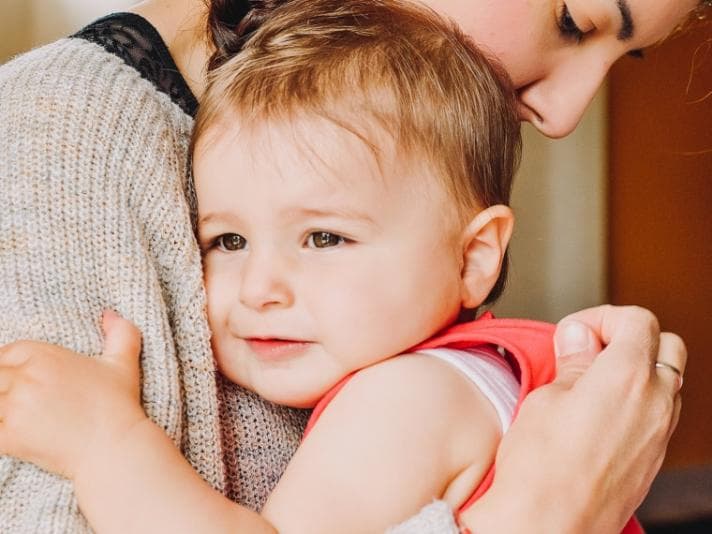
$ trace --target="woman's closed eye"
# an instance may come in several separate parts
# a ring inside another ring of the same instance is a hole
[[[320,249],[336,247],[347,242],[347,240],[342,236],[334,233],[323,231],[317,231],[309,234],[307,238],[306,245],[309,248],[315,248]]]
[[[578,43],[583,39],[585,32],[581,30],[572,16],[566,3],[563,3],[557,22],[560,34],[566,39]]]

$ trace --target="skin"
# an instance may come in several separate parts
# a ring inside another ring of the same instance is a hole
[[[699,0],[626,0],[634,31],[627,37],[620,37],[623,21],[617,2],[613,0],[552,0],[425,0],[424,3],[443,15],[455,19],[480,47],[489,51],[504,67],[520,94],[520,116],[549,137],[563,137],[573,131],[613,63],[623,55],[652,45],[664,38],[697,6]],[[204,26],[201,17],[204,7],[202,1],[192,0],[162,1],[151,0],[135,6],[134,11],[145,16],[155,24],[166,40],[179,68],[186,76],[191,89],[199,97],[204,87],[204,70],[209,51],[205,45]],[[562,33],[559,27],[566,4],[571,20],[582,31],[580,40],[574,33]]]
[[[499,448],[497,476],[489,493],[461,518],[475,532],[610,532],[620,529],[644,495],[660,465],[669,437],[677,422],[680,403],[678,378],[670,371],[653,367],[655,360],[665,361],[684,372],[686,351],[679,337],[661,331],[653,314],[637,307],[600,307],[574,314],[561,322],[555,338],[561,359],[557,381],[531,395]],[[656,41],[670,31],[695,2],[632,0],[628,1],[636,28],[636,35],[622,43],[615,28],[588,10],[599,8],[615,15],[612,0],[591,1],[577,6],[570,0],[570,10],[579,27],[589,31],[580,43],[556,34],[560,6],[553,2],[515,0],[506,4],[483,1],[426,2],[457,19],[481,46],[487,47],[502,62],[521,93],[522,115],[549,136],[562,136],[573,129],[608,68],[620,55]],[[201,97],[208,50],[200,16],[203,5],[199,0],[149,1],[134,8],[156,26],[197,97]],[[17,344],[4,348],[2,362],[29,371],[45,367],[33,358],[20,360],[24,346]],[[3,421],[8,442],[14,436],[10,417]],[[566,494],[566,506],[552,507],[546,504]],[[127,495],[134,491],[136,480],[125,486]],[[0,450],[8,450],[13,444],[0,442]],[[0,384],[0,389],[7,394],[7,384]],[[570,421],[566,427],[558,421]]]
[[[470,224],[462,223],[452,209],[453,200],[425,161],[403,166],[391,138],[384,132],[374,132],[372,142],[383,149],[379,164],[363,141],[327,120],[310,117],[291,124],[273,122],[241,129],[237,118],[209,130],[195,149],[194,172],[199,210],[199,241],[204,253],[204,271],[213,349],[219,368],[227,378],[276,403],[309,408],[343,377],[408,349],[455,321],[463,303],[479,306],[495,282],[512,226],[511,210],[499,205],[474,215]],[[324,246],[324,232],[331,242]],[[296,144],[293,139],[310,139]]]
[[[563,137],[573,131],[613,63],[623,55],[652,45],[667,36],[672,30],[697,4],[697,0],[627,0],[633,27],[632,33],[624,38],[620,35],[623,22],[620,9],[614,0],[568,0],[566,4],[572,20],[582,33],[580,41],[574,33],[562,34],[558,27],[564,8],[563,0],[513,0],[506,2],[494,0],[434,0],[425,2],[437,11],[455,19],[478,44],[491,52],[503,65],[520,93],[520,116],[549,137]]]

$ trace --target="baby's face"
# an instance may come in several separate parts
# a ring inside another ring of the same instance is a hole
[[[298,407],[310,407],[345,375],[401,352],[428,337],[454,320],[461,306],[461,241],[454,204],[436,178],[428,176],[426,166],[406,173],[396,165],[393,143],[384,133],[376,141],[381,150],[380,164],[362,140],[325,120],[314,119],[241,130],[237,127],[212,126],[197,145],[193,164],[199,208],[199,238],[203,252],[212,344],[220,370],[230,379],[272,401]]]

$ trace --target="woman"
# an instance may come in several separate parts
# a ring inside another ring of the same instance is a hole
[[[148,1],[135,7],[132,14],[105,19],[64,40],[21,57],[0,70],[0,133],[2,185],[9,201],[0,218],[1,343],[21,338],[43,339],[86,353],[100,352],[99,314],[102,308],[112,308],[134,321],[144,333],[144,402],[148,412],[182,448],[192,465],[210,482],[243,503],[259,508],[298,442],[304,415],[267,405],[241,391],[214,382],[204,310],[198,252],[193,241],[183,189],[187,175],[187,140],[214,37],[218,50],[215,61],[238,50],[231,30],[250,9],[241,2],[211,2],[211,35],[205,32],[204,3],[198,0]],[[597,308],[567,317],[556,335],[562,362],[560,380],[530,398],[501,447],[497,478],[491,492],[468,512],[464,520],[479,532],[598,530],[619,529],[643,496],[660,463],[679,410],[679,378],[670,367],[684,371],[685,349],[674,335],[660,333],[653,316],[639,309]],[[613,2],[513,2],[504,7],[488,0],[425,2],[458,20],[477,42],[499,58],[521,92],[521,114],[546,134],[561,137],[573,129],[608,67],[620,55],[656,42],[697,6],[697,0],[672,0]],[[0,518],[9,531],[76,531],[86,527],[77,514],[67,484],[3,458]],[[431,519],[437,532],[445,532],[452,519],[436,504],[414,519],[420,532]],[[243,21],[250,26],[269,14],[270,2],[254,2],[256,8]],[[596,353],[600,339],[609,346],[577,382],[577,370]],[[566,491],[565,507],[541,506]],[[218,418],[222,423],[223,464],[220,459]],[[77,443],[77,448],[90,455],[92,445]],[[561,418],[573,422],[564,435]],[[621,504],[609,505],[613,493]]]

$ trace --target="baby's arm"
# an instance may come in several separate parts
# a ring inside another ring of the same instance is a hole
[[[263,514],[281,532],[302,532],[317,533],[379,532],[406,519],[437,498],[444,498],[454,509],[463,503],[491,465],[501,435],[500,424],[494,409],[474,385],[452,366],[434,358],[420,355],[406,355],[383,362],[360,372],[343,388],[326,409],[316,425],[300,447],[265,507]]]
[[[275,532],[273,528],[257,514],[228,500],[200,478],[161,428],[148,419],[140,405],[139,367],[140,337],[134,326],[112,314],[105,314],[103,326],[107,337],[102,358],[89,358],[53,345],[33,342],[20,342],[0,348],[0,452],[15,456],[72,479],[80,507],[94,529],[99,533],[152,532],[234,532],[236,528],[249,533]]]
[[[130,323],[111,315],[105,318],[106,343],[103,358],[88,358],[49,344],[26,342],[0,348],[0,450],[64,475],[73,480],[80,508],[98,533],[123,532],[275,532],[269,521],[283,532],[317,532],[379,531],[408,517],[434,498],[443,497],[454,507],[460,505],[491,463],[500,435],[495,411],[476,389],[455,370],[435,359],[414,355],[396,358],[360,372],[329,406],[293,460],[261,516],[224,498],[195,473],[163,431],[146,417],[139,403],[138,355],[140,346],[139,334]]]

